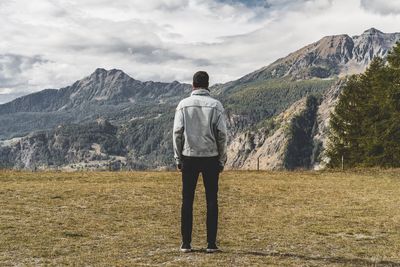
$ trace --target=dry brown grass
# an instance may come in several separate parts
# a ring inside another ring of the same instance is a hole
[[[39,173],[0,171],[0,266],[60,265],[123,266],[161,265],[174,266],[194,265],[199,266],[255,266],[260,265],[297,266],[400,266],[400,170],[370,170],[366,171],[332,172],[223,172],[220,182],[220,212],[219,245],[223,251],[209,256],[200,249],[205,246],[205,205],[204,190],[200,179],[195,201],[193,245],[197,252],[185,254],[179,253],[180,237],[180,197],[181,183],[179,173],[171,172],[78,172],[74,173],[44,172]]]

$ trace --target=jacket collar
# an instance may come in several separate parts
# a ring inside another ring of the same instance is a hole
[[[196,89],[192,91],[191,96],[196,95],[205,95],[210,96],[210,91],[206,89],[202,88],[198,88],[200,89]]]

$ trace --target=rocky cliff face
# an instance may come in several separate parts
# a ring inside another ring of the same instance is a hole
[[[244,169],[253,170],[257,169],[257,164],[259,161],[259,169],[266,169],[275,170],[284,168],[284,156],[289,140],[289,127],[293,118],[301,113],[305,108],[306,99],[304,98],[295,103],[290,108],[273,119],[270,127],[265,127],[255,130],[248,130],[236,135],[230,142],[228,149],[228,156],[227,167],[231,169]]]
[[[229,169],[268,170],[277,170],[302,168],[319,170],[324,168],[329,160],[324,154],[328,141],[328,137],[330,115],[334,108],[340,94],[341,89],[345,82],[345,79],[340,79],[324,93],[320,99],[312,104],[307,105],[307,97],[305,97],[295,103],[289,108],[271,120],[268,127],[262,127],[256,130],[248,130],[232,136],[228,149],[228,159],[227,166]]]
[[[256,130],[248,130],[239,134],[232,139],[228,148],[228,158],[227,167],[231,169],[266,170],[275,170],[305,168],[309,168],[312,163],[313,139],[317,113],[318,101],[315,97],[311,96],[300,99],[289,108],[271,120],[268,126],[260,128]]]
[[[345,83],[345,79],[340,79],[337,83],[332,86],[323,96],[321,103],[318,107],[316,122],[316,126],[315,131],[313,135],[313,151],[311,159],[311,168],[317,170],[323,169],[329,161],[325,154],[325,150],[328,144],[328,137],[330,117],[331,112],[333,112],[341,91],[341,89]]]

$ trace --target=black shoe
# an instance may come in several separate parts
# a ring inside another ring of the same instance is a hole
[[[193,251],[192,250],[190,243],[182,243],[180,249],[180,251],[185,253]]]
[[[217,247],[215,243],[211,244],[208,244],[207,249],[206,247],[206,252],[209,253],[219,252],[220,251],[218,247]]]

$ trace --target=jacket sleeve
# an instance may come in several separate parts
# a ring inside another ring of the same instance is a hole
[[[216,135],[219,157],[219,162],[220,166],[224,166],[227,160],[227,132],[225,114],[223,110],[219,115],[216,127],[217,129],[217,137]]]
[[[184,141],[184,135],[183,137],[184,127],[184,118],[182,109],[180,109],[178,104],[177,110],[176,108],[175,115],[173,129],[173,141],[174,157],[176,164],[181,164],[182,157],[182,153]]]

